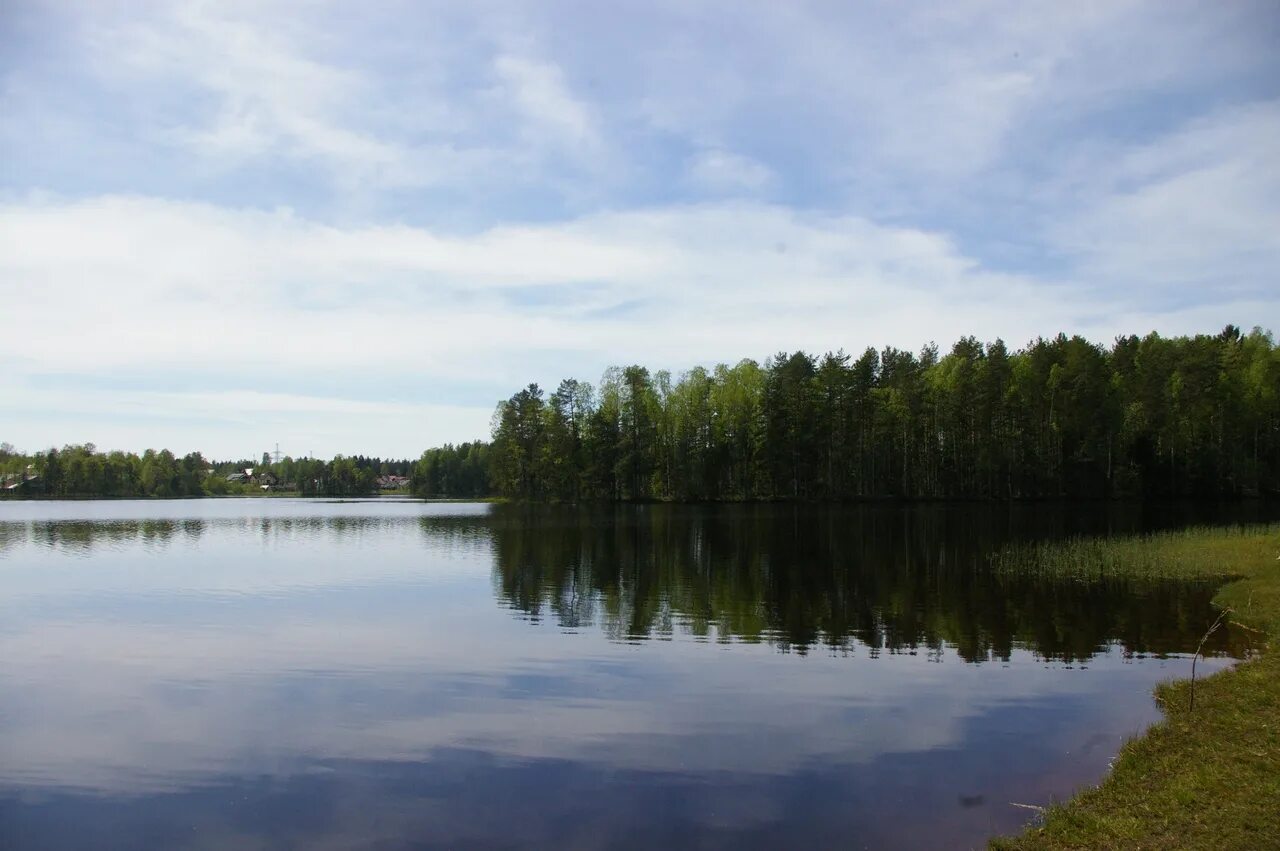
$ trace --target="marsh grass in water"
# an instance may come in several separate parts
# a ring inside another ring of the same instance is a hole
[[[1033,573],[1093,581],[1115,578],[1204,580],[1224,582],[1213,602],[1227,610],[1232,628],[1254,632],[1263,651],[1250,660],[1196,683],[1194,708],[1189,679],[1164,683],[1155,692],[1166,719],[1124,746],[1105,782],[1047,810],[1037,824],[1018,837],[992,840],[993,849],[1096,848],[1163,849],[1176,848],[1251,849],[1280,848],[1280,652],[1275,648],[1280,632],[1280,524],[1228,528],[1197,528],[1151,535],[1010,546],[993,557],[993,568],[1004,573]]]

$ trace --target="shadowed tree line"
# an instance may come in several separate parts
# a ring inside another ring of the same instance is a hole
[[[785,651],[805,652],[815,647],[940,655],[947,645],[969,661],[1007,659],[1015,648],[1030,648],[1048,658],[1083,662],[1113,640],[1132,653],[1191,652],[1213,616],[1211,585],[1110,580],[1086,583],[990,571],[986,561],[1002,542],[1018,535],[1041,537],[1052,532],[1032,516],[1013,524],[1010,517],[935,509],[906,512],[875,509],[730,506],[706,508],[660,506],[573,508],[501,506],[491,514],[495,552],[495,587],[503,602],[535,619],[550,619],[567,630],[596,626],[620,641],[653,638],[680,632],[722,640],[768,642]],[[1210,639],[1213,651],[1222,651],[1231,639],[1224,632]]]
[[[918,354],[891,348],[865,350],[861,355],[788,353],[709,370],[697,367],[676,378],[638,366],[608,369],[598,387],[567,379],[549,397],[534,383],[497,406],[490,443],[431,450],[414,469],[420,493],[474,497],[486,492],[526,500],[699,500],[911,498],[1095,498],[1145,496],[1246,496],[1280,492],[1280,351],[1269,333],[1228,327],[1218,335],[1121,337],[1108,349],[1077,336],[1037,340],[1018,351],[964,337],[943,356],[932,344]]]

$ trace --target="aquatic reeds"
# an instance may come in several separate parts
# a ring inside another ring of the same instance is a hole
[[[1011,544],[993,554],[991,564],[995,570],[1006,573],[1027,573],[1093,581],[1099,578],[1219,579],[1244,577],[1253,573],[1269,552],[1273,561],[1280,544],[1280,524],[1216,527],[1198,527],[1140,535],[1113,537],[1079,537],[1063,541],[1045,541]]]
[[[1185,680],[1163,683],[1155,692],[1167,718],[1124,746],[1110,774],[1100,786],[1084,790],[1068,802],[1050,807],[1036,824],[1018,837],[994,839],[991,847],[1009,849],[1121,848],[1132,849],[1247,849],[1280,848],[1280,651],[1272,649],[1280,634],[1280,524],[1195,529],[1147,535],[1012,546],[993,558],[993,568],[1002,571],[1031,571],[1090,580],[1108,577],[1195,579],[1225,582],[1214,599],[1234,628],[1248,630],[1260,639],[1262,654],[1194,684]]]

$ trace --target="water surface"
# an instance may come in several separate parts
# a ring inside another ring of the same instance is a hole
[[[929,507],[647,506],[559,509],[389,501],[334,502],[253,499],[168,502],[0,502],[0,848],[797,847],[977,847],[992,833],[1016,830],[1038,806],[1100,778],[1122,741],[1158,718],[1150,690],[1160,679],[1188,675],[1190,652],[1213,617],[1210,586],[1167,583],[1079,583],[994,577],[984,567],[993,549],[1012,539],[1126,531],[1206,519],[1202,510]],[[1244,637],[1226,631],[1210,640],[1208,670],[1245,651]]]

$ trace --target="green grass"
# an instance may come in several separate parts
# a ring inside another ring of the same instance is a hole
[[[1166,719],[1124,745],[1109,776],[1097,787],[1081,791],[1070,801],[1050,807],[1037,824],[1019,836],[993,839],[992,849],[1280,849],[1280,633],[1280,525],[1220,529],[1204,528],[1146,536],[1087,540],[1012,548],[995,559],[997,570],[1031,570],[1089,580],[1109,575],[1142,578],[1220,579],[1225,583],[1213,601],[1230,611],[1229,620],[1236,627],[1255,631],[1263,650],[1257,657],[1195,683],[1195,711],[1189,709],[1190,680],[1160,684],[1155,693]]]

